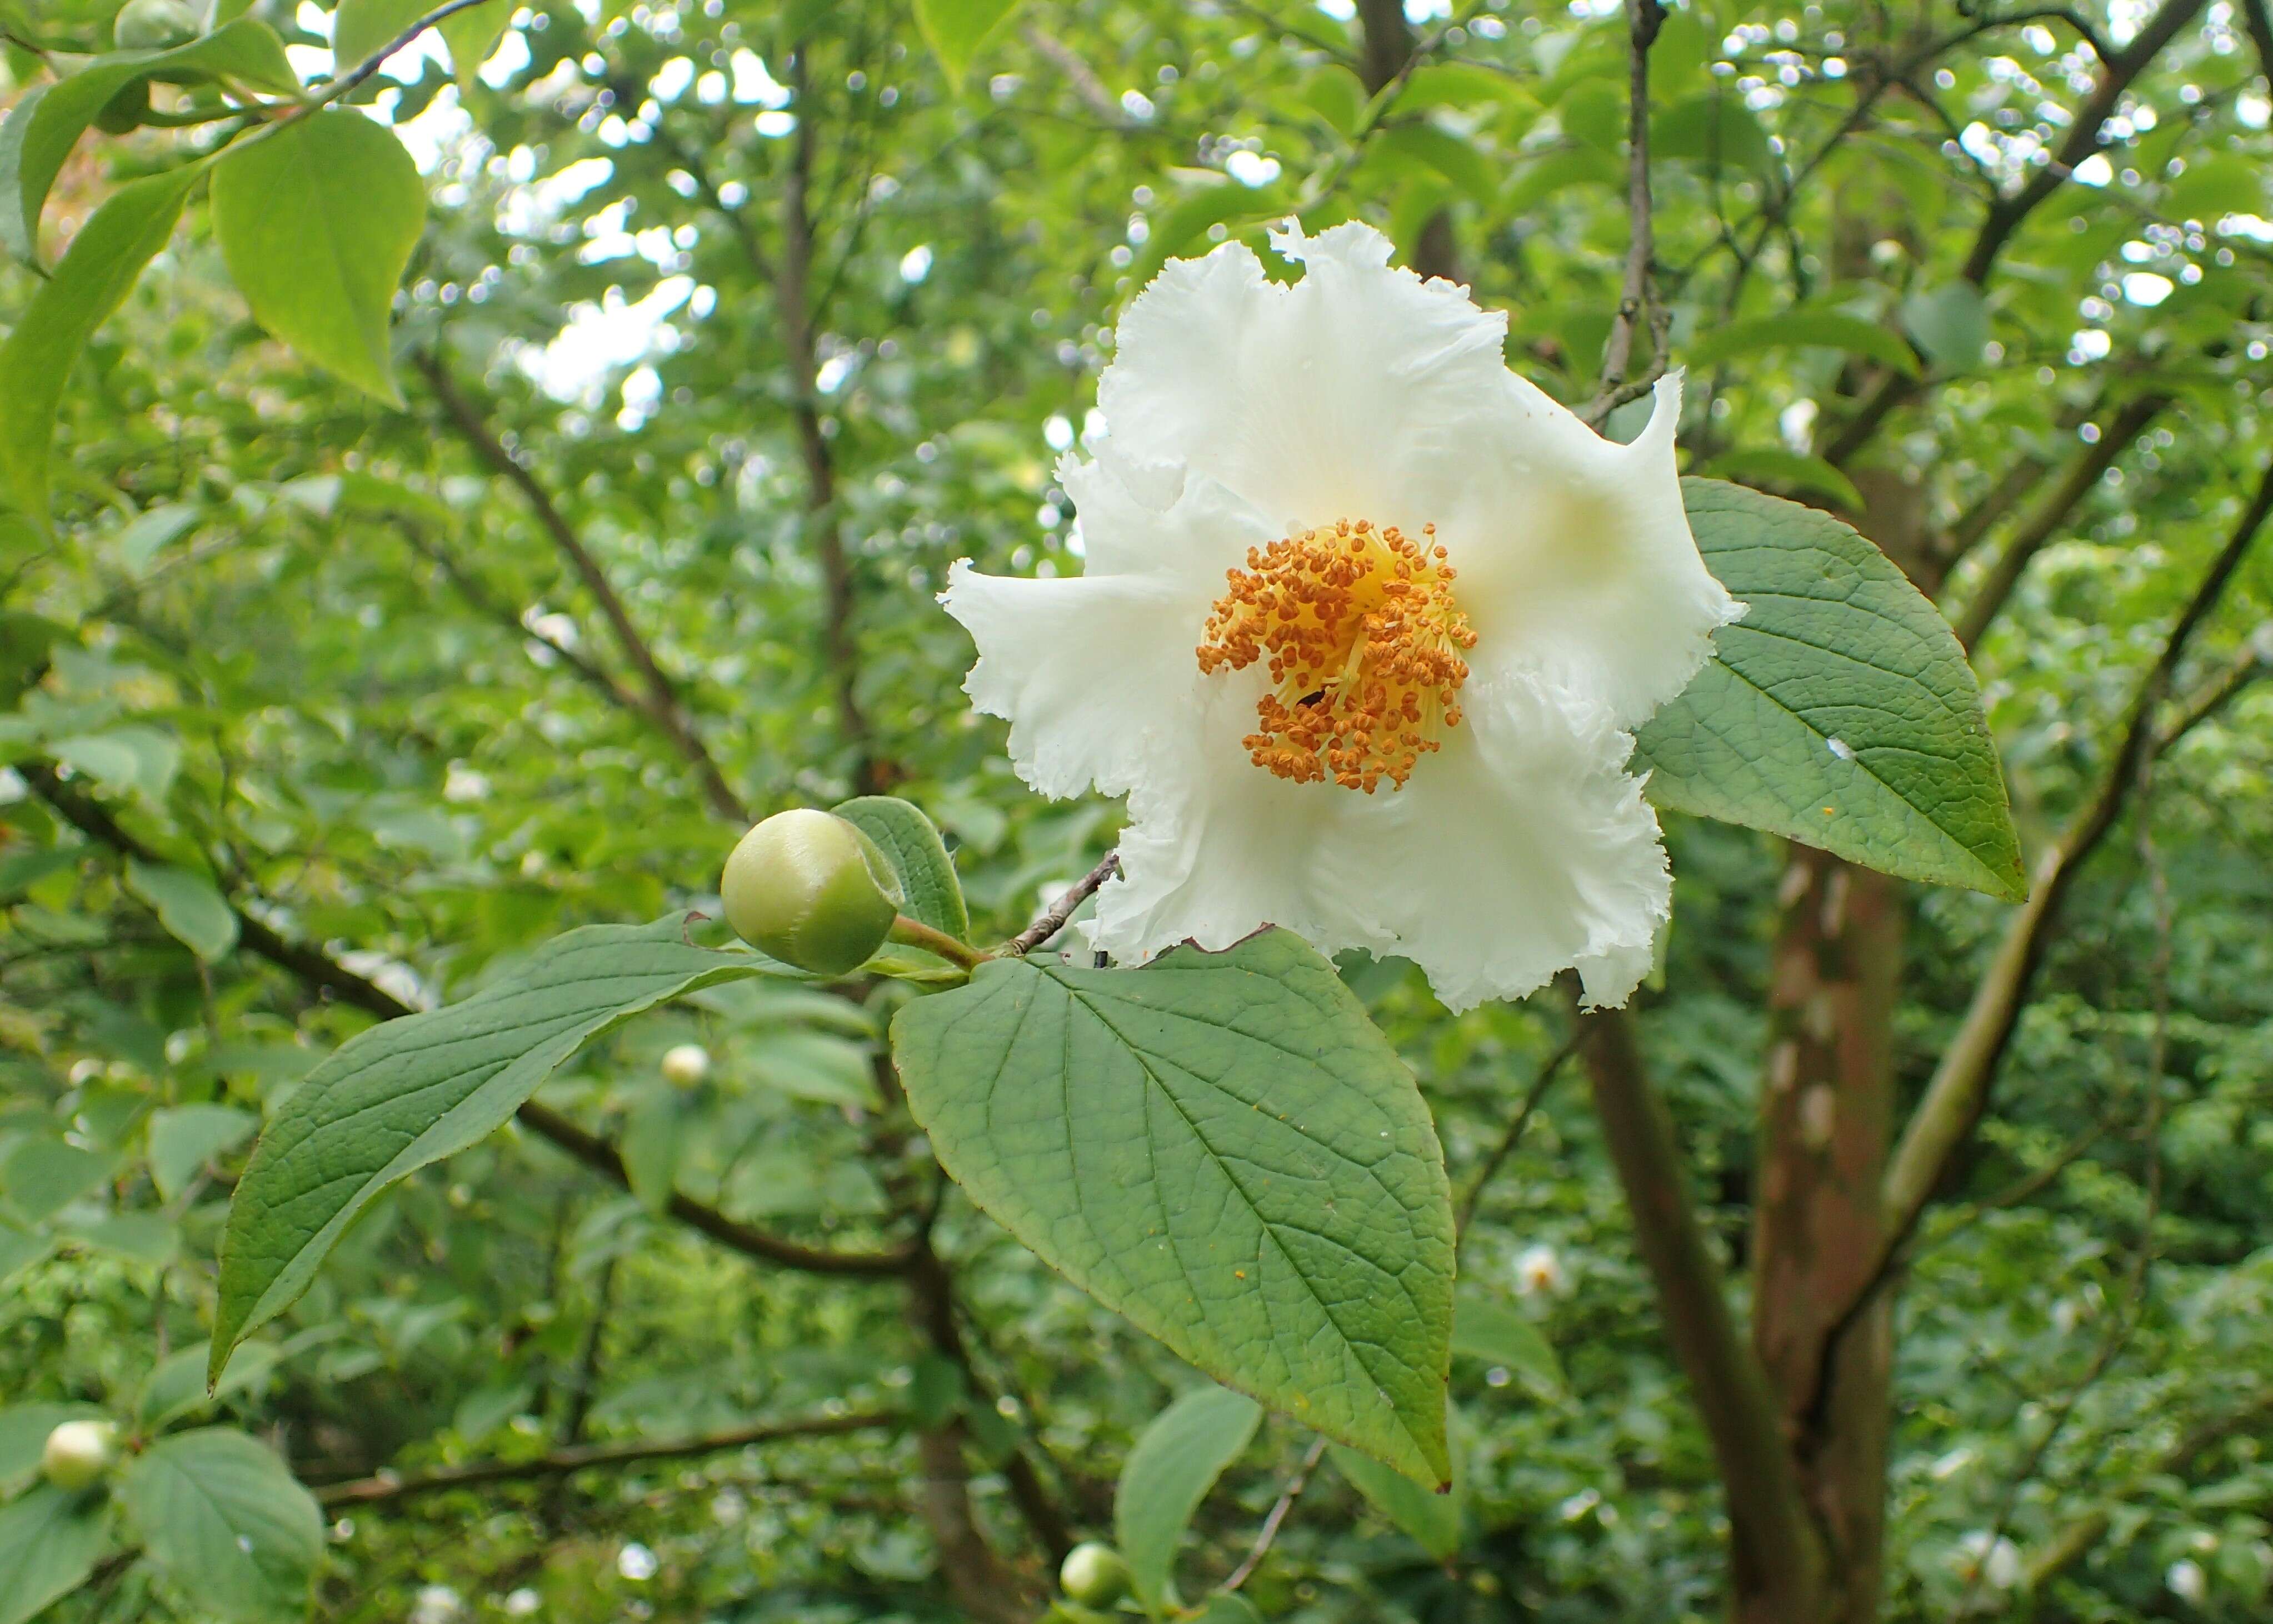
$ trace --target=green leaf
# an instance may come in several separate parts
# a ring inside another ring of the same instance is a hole
[[[967,75],[972,60],[982,44],[1004,25],[1016,7],[1019,0],[915,0],[916,19],[921,33],[940,61],[951,85],[959,86]]]
[[[173,1262],[181,1250],[178,1227],[162,1214],[150,1210],[111,1214],[64,1226],[64,1232],[86,1245],[156,1268]]]
[[[1652,120],[1651,156],[1661,159],[1691,161],[1706,168],[1766,170],[1772,167],[1774,155],[1764,127],[1735,92],[1713,90],[1684,99],[1655,114]]]
[[[323,1547],[323,1523],[317,1503],[272,1450],[239,1431],[215,1426],[161,1438],[131,1463],[122,1485],[123,1498],[153,1560],[181,1591],[205,1611],[246,1620],[299,1619],[306,1611],[314,1569]]]
[[[1822,458],[1774,447],[1748,447],[1725,452],[1699,472],[1752,485],[1766,482],[1827,497],[1854,513],[1861,513],[1866,505],[1858,490],[1843,472]]]
[[[1272,929],[1219,954],[1177,947],[1140,969],[1093,970],[1045,958],[985,962],[964,987],[915,1000],[895,1017],[892,1040],[911,1107],[943,1165],[976,1202],[1063,1274],[1213,1377],[1415,1476],[1448,1470],[1443,1427],[1452,1313],[1452,1228],[1441,1150],[1414,1078],[1327,962],[1291,933]]]
[[[335,109],[296,120],[266,139],[250,140],[219,155],[212,189],[215,229],[229,271],[262,326],[309,359],[390,404],[402,403],[392,374],[388,326],[392,298],[424,227],[426,191],[412,157],[391,131],[355,111]]]
[[[746,1064],[761,1082],[791,1096],[828,1104],[873,1110],[879,1104],[867,1046],[836,1036],[815,1032],[784,1031],[768,1034],[753,1047]]]
[[[0,1193],[21,1217],[36,1224],[101,1186],[109,1172],[109,1162],[95,1153],[56,1140],[34,1138],[18,1142],[0,1163]]]
[[[495,50],[511,22],[513,7],[508,0],[488,0],[484,4],[454,14],[437,26],[449,54],[454,74],[462,91],[476,79],[478,70]]]
[[[1990,320],[1980,290],[1969,281],[1956,281],[1914,295],[1901,306],[1902,323],[1939,371],[1962,370],[1979,364],[1990,338]]]
[[[1894,564],[1849,527],[1814,509],[1715,481],[1690,478],[1682,483],[1691,525],[1707,565],[1749,611],[1715,634],[1715,659],[1637,735],[1634,769],[1649,771],[1648,795],[1659,805],[1779,834],[1901,878],[1974,888],[2011,901],[2025,897],[2026,885],[2001,773],[1972,674],[1947,625]]]
[[[1441,1561],[1456,1553],[1462,1542],[1465,1493],[1463,1463],[1455,1460],[1455,1485],[1449,1492],[1438,1493],[1400,1473],[1352,1450],[1338,1447],[1330,1451],[1338,1469],[1365,1499],[1401,1530],[1414,1539],[1430,1557]]]
[[[83,1583],[107,1545],[101,1495],[71,1494],[43,1482],[0,1509],[0,1624],[21,1624]]]
[[[2269,191],[2266,166],[2260,161],[2232,153],[2191,160],[2183,174],[2166,186],[2160,212],[2165,218],[2214,225],[2227,213],[2262,214],[2267,212]]]
[[[39,1472],[46,1441],[55,1427],[72,1419],[99,1418],[104,1412],[95,1405],[68,1402],[33,1402],[0,1407],[0,1496],[11,1493]]]
[[[869,835],[891,864],[903,889],[902,912],[911,918],[967,942],[970,928],[966,903],[951,860],[935,827],[920,810],[904,800],[889,797],[863,797],[840,804],[832,810]]]
[[[165,930],[209,964],[226,957],[237,943],[239,917],[208,878],[182,868],[146,864],[130,858],[126,877],[127,888],[154,909]]]
[[[90,334],[122,303],[148,262],[169,239],[188,192],[204,167],[197,163],[129,183],[112,193],[79,232],[50,278],[40,286],[0,350],[0,495],[44,528],[49,498],[48,464],[57,410],[71,372]]]
[[[209,1391],[205,1374],[210,1356],[210,1343],[201,1343],[178,1350],[157,1365],[145,1382],[137,1403],[136,1415],[142,1428],[154,1429],[234,1394],[257,1388],[270,1373],[280,1358],[280,1350],[269,1343],[251,1341],[243,1346],[221,1381]]]
[[[399,37],[409,26],[434,7],[431,0],[341,0],[333,16],[332,43],[335,70],[344,72],[354,68]]]
[[[1779,313],[1725,324],[1699,335],[1682,359],[1689,366],[1701,370],[1727,359],[1785,348],[1824,348],[1865,356],[1909,377],[1919,374],[1917,358],[1900,335],[1876,322],[1834,308],[1801,306]]]
[[[1462,1297],[1456,1306],[1452,1346],[1454,1355],[1475,1358],[1522,1376],[1535,1389],[1557,1394],[1564,1389],[1564,1374],[1551,1346],[1531,1321],[1505,1306],[1481,1298]]]
[[[254,1149],[235,1193],[222,1242],[211,1375],[217,1380],[233,1347],[296,1299],[349,1221],[382,1191],[415,1171],[474,1144],[506,1121],[551,1072],[589,1041],[641,1013],[701,987],[776,971],[761,955],[700,948],[686,939],[684,918],[673,914],[646,926],[586,926],[547,943],[515,975],[443,1010],[397,1019],[357,1035],[315,1068],[279,1110]]]
[[[1184,1624],[1264,1624],[1263,1614],[1242,1594],[1217,1592],[1204,1598],[1198,1612],[1190,1615]]]
[[[1175,1603],[1173,1574],[1177,1550],[1189,1521],[1223,1471],[1248,1448],[1261,1421],[1262,1408],[1248,1396],[1211,1384],[1183,1395],[1152,1422],[1128,1456],[1119,1484],[1115,1503],[1116,1536],[1140,1601],[1156,1618]]]
[[[86,128],[119,92],[135,81],[160,76],[171,79],[223,74],[255,87],[296,95],[300,86],[278,36],[263,22],[242,18],[184,46],[161,52],[117,52],[98,57],[73,75],[26,94],[0,126],[0,243],[26,263],[35,263],[40,217],[56,176]]]
[[[259,1126],[258,1119],[250,1111],[221,1104],[196,1104],[156,1111],[148,1126],[148,1157],[152,1178],[162,1199],[170,1202],[182,1192],[203,1166],[214,1156],[246,1141]]]
[[[121,792],[139,791],[154,800],[163,800],[180,767],[180,743],[170,735],[152,728],[131,725],[111,729],[103,733],[57,740],[49,749],[56,760],[97,780],[109,789]]]

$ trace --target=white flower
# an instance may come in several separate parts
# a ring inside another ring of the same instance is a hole
[[[2208,1590],[2207,1575],[2202,1566],[2190,1559],[2182,1559],[2170,1564],[2164,1575],[2166,1586],[2172,1593],[2190,1605],[2199,1605],[2205,1600]]]
[[[1977,1530],[1966,1535],[1961,1541],[1961,1546],[1979,1568],[1983,1580],[1994,1590],[2014,1590],[2022,1582],[2023,1575],[2022,1554],[2012,1539],[2000,1536],[1992,1539],[1986,1530]]]
[[[1527,1247],[1517,1255],[1514,1264],[1515,1284],[1519,1292],[1525,1296],[1559,1293],[1567,1283],[1566,1274],[1555,1248],[1542,1242]]]
[[[459,1594],[450,1586],[430,1584],[422,1587],[416,1591],[408,1624],[454,1624],[464,1616],[464,1608]]]
[[[1385,237],[1349,223],[1309,239],[1290,227],[1273,244],[1306,273],[1286,287],[1237,244],[1169,266],[1129,308],[1099,394],[1106,432],[1092,461],[1067,456],[1057,476],[1078,506],[1087,569],[1080,579],[1011,580],[956,565],[942,599],[980,649],[965,686],[979,710],[1010,720],[1014,764],[1045,795],[1127,795],[1120,873],[1097,896],[1097,946],[1131,962],[1188,939],[1216,949],[1274,923],[1330,951],[1355,947],[1414,959],[1452,1008],[1523,994],[1575,965],[1592,1003],[1621,1004],[1647,969],[1670,886],[1655,819],[1625,767],[1632,730],[1682,689],[1708,656],[1710,631],[1742,612],[1701,564],[1684,514],[1672,452],[1678,381],[1660,383],[1649,425],[1631,446],[1606,441],[1504,365],[1504,314],[1480,311],[1458,286],[1390,267]]]

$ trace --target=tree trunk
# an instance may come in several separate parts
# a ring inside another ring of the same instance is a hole
[[[1899,883],[1808,848],[1793,847],[1785,877],[1770,992],[1772,1040],[1761,1102],[1759,1171],[1755,1211],[1753,1342],[1774,1389],[1802,1493],[1831,1557],[1822,1624],[1867,1624],[1877,1616],[1882,1579],[1887,1456],[1890,1421],[1891,1314],[1884,1292],[1842,1325],[1833,1321],[1864,1291],[1885,1220],[1880,1192],[1892,1126],[1891,1019],[1900,969],[1903,915]]]

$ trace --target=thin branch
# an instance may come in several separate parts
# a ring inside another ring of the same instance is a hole
[[[1290,1511],[1304,1492],[1328,1447],[1328,1439],[1322,1435],[1315,1437],[1261,1525],[1252,1549],[1219,1588],[1223,1592],[1235,1592],[1246,1583],[1267,1555]]]
[[[2225,669],[2180,703],[2177,715],[2164,730],[2156,746],[2159,753],[2213,717],[2253,683],[2273,670],[2273,624],[2267,625],[2248,640]]]
[[[641,709],[678,752],[695,770],[711,810],[728,821],[748,823],[749,809],[729,786],[694,728],[676,691],[592,553],[586,548],[543,485],[501,442],[433,350],[414,350],[412,358],[448,417],[475,453],[521,493],[544,531],[597,603],[642,685]]]
[[[1977,1125],[2068,890],[2082,865],[2114,827],[2138,781],[2143,762],[2172,736],[2157,725],[2157,714],[2194,633],[2215,609],[2273,507],[2273,468],[2269,468],[2254,496],[2170,632],[2157,662],[2136,688],[2115,758],[2083,813],[2038,864],[2035,884],[1982,977],[1969,1009],[1893,1153],[1882,1188],[1889,1218],[1873,1269],[1863,1272],[1866,1284],[1834,1323],[1843,1326],[1874,1295],[1921,1216],[1950,1160]]]
[[[2123,51],[2107,60],[2091,94],[2076,111],[2068,135],[2053,158],[2016,191],[1992,201],[1959,273],[1966,281],[1984,288],[1999,255],[2022,224],[2073,172],[2075,166],[2104,148],[2102,131],[2121,97],[2178,32],[2198,14],[2207,0],[2167,0]],[[1820,453],[1834,466],[1844,467],[1867,445],[1894,410],[1930,386],[1925,379],[1889,369]]]
[[[2203,1423],[2180,1439],[2142,1474],[2140,1481],[2185,1477],[2202,1458],[2230,1439],[2273,1418],[2273,1391],[2265,1392],[2232,1411]],[[2072,1523],[2027,1564],[2026,1590],[2040,1594],[2044,1585],[2082,1560],[2105,1536],[2114,1522],[2111,1511],[2095,1510]]]
[[[1087,875],[1060,896],[1039,918],[1003,946],[1000,952],[1002,956],[1021,956],[1048,941],[1061,931],[1081,904],[1119,871],[1118,850],[1107,854]]]
[[[806,475],[808,519],[825,585],[823,651],[829,668],[840,728],[855,755],[852,778],[860,794],[885,790],[874,754],[873,730],[857,696],[859,653],[853,632],[856,589],[839,514],[833,455],[821,423],[816,389],[818,359],[812,287],[815,248],[810,197],[814,170],[816,125],[807,81],[803,42],[790,56],[788,83],[799,117],[781,186],[783,247],[775,283],[800,451]]]
[[[2239,0],[2247,28],[2258,55],[2260,71],[2269,88],[2273,88],[2273,8],[2269,8],[2268,0]]]
[[[2152,394],[2137,398],[2122,406],[2009,539],[1954,622],[1960,645],[1970,654],[2015,588],[2031,561],[2157,415],[2169,404],[2169,398]]]
[[[1627,200],[1629,238],[1621,295],[1607,344],[1600,385],[1595,397],[1577,415],[1597,429],[1617,408],[1647,393],[1666,367],[1665,322],[1654,296],[1651,273],[1654,255],[1654,210],[1650,176],[1648,56],[1666,14],[1659,0],[1625,0],[1629,36],[1629,107]],[[1627,380],[1636,330],[1647,318],[1652,328],[1653,353],[1649,369],[1642,378]]]
[[[1582,1040],[1582,1029],[1575,1025],[1568,1038],[1539,1067],[1507,1129],[1474,1178],[1456,1219],[1456,1246],[1464,1239],[1486,1187],[1514,1150],[1528,1122],[1566,1062],[1576,1053]]]
[[[909,1265],[906,1249],[871,1253],[841,1253],[806,1246],[745,1224],[709,1206],[674,1192],[666,1209],[670,1216],[745,1255],[806,1272],[861,1276],[897,1275]],[[229,901],[238,922],[240,947],[293,974],[311,988],[387,1021],[417,1013],[409,1004],[312,947],[285,939],[233,897]],[[47,762],[19,762],[17,769],[34,792],[82,833],[120,855],[149,864],[165,860],[121,827],[102,806],[65,783]],[[516,1113],[522,1125],[620,1186],[630,1189],[628,1172],[617,1148],[545,1105],[530,1099]]]
[[[856,1413],[762,1424],[671,1441],[579,1446],[523,1460],[474,1463],[409,1476],[383,1471],[371,1477],[316,1486],[311,1491],[321,1506],[331,1507],[387,1502],[429,1492],[565,1476],[592,1468],[688,1458],[791,1439],[832,1436],[903,1426],[906,1418],[881,1411]]]
[[[512,635],[537,643],[612,706],[644,717],[648,708],[594,661],[558,639],[529,624],[508,603],[491,594],[486,585],[443,546],[428,539],[409,517],[395,515],[396,527],[409,547],[432,564],[474,610]]]
[[[1066,79],[1077,97],[1098,120],[1112,129],[1127,129],[1134,121],[1077,51],[1036,23],[1024,24],[1020,33],[1031,49],[1053,64]]]

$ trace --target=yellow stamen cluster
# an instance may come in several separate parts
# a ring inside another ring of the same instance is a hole
[[[1242,670],[1266,658],[1274,690],[1257,702],[1261,730],[1243,739],[1255,764],[1294,782],[1328,782],[1371,793],[1383,779],[1401,789],[1422,755],[1438,749],[1437,725],[1454,726],[1461,720],[1456,696],[1469,670],[1459,653],[1477,640],[1452,592],[1454,573],[1429,524],[1418,540],[1360,519],[1300,532],[1247,554],[1247,569],[1227,571],[1230,590],[1215,602],[1197,655],[1203,673]]]

